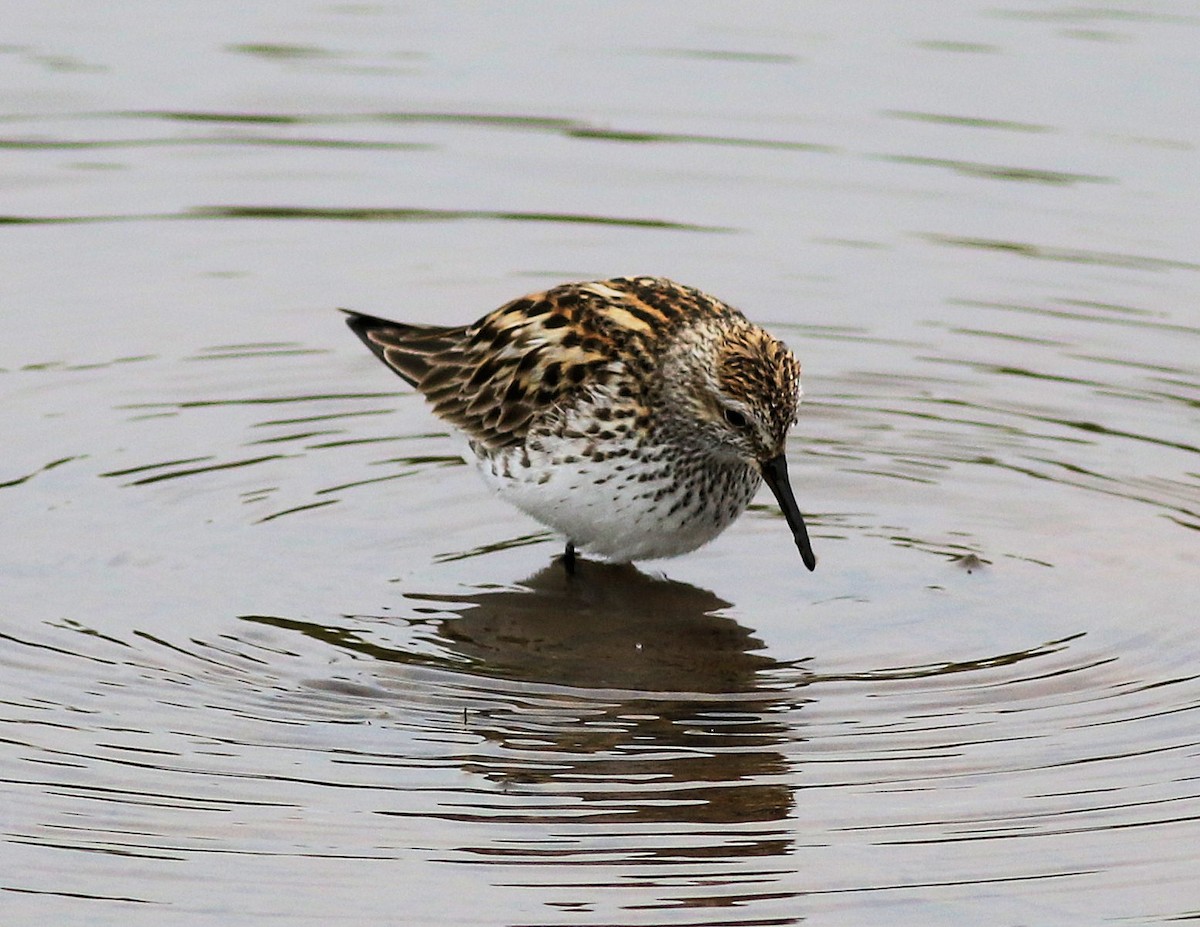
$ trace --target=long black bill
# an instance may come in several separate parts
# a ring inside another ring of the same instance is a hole
[[[762,476],[776,498],[792,531],[796,545],[806,567],[811,571],[815,570],[816,558],[810,542],[805,524],[794,497],[788,478],[786,458],[783,453],[761,464]]]

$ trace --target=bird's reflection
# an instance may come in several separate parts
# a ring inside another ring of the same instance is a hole
[[[795,736],[795,711],[804,700],[778,682],[780,664],[762,652],[762,643],[724,611],[732,607],[708,590],[644,574],[635,568],[583,561],[571,577],[556,563],[514,586],[455,594],[407,594],[409,641],[388,646],[378,643],[381,626],[401,631],[396,618],[363,616],[356,625],[325,627],[282,619],[250,619],[296,630],[374,661],[374,698],[390,697],[433,742],[447,736],[454,745],[453,766],[497,787],[463,789],[451,803],[425,810],[429,818],[529,827],[529,841],[474,846],[470,853],[522,857],[529,854],[587,862],[588,835],[620,845],[646,864],[709,860],[715,884],[729,884],[731,905],[740,897],[727,866],[733,859],[778,857],[778,867],[756,864],[760,877],[777,868],[782,874],[793,839],[787,821],[794,800],[782,744]],[[537,846],[547,824],[577,835],[568,845]]]
[[[576,575],[568,576],[559,564],[551,564],[513,589],[458,595],[408,595],[414,601],[437,601],[457,614],[438,625],[444,643],[479,673],[512,679],[585,688],[601,688],[658,692],[731,693],[755,691],[757,674],[776,662],[756,652],[763,645],[745,628],[719,613],[731,604],[693,585],[650,576],[632,566],[580,561]]]
[[[790,787],[781,783],[785,762],[778,748],[789,732],[780,720],[783,694],[763,684],[763,672],[777,666],[749,630],[721,612],[731,606],[706,589],[647,575],[631,566],[581,562],[572,577],[555,563],[514,588],[454,596],[413,596],[451,608],[456,616],[442,620],[437,631],[446,645],[477,674],[504,681],[502,698],[481,701],[465,713],[467,727],[497,748],[472,755],[463,768],[509,789],[549,789],[566,802],[525,807],[506,805],[507,819],[613,822],[671,825],[783,821],[791,806]],[[742,841],[735,856],[783,853],[788,839],[768,829]],[[512,682],[550,688],[514,703]],[[497,810],[485,800],[476,812],[494,818]]]

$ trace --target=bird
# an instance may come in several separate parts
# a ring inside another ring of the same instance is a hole
[[[405,324],[346,309],[348,326],[381,361],[424,396],[435,415],[462,432],[484,481],[502,498],[567,539],[563,562],[568,573],[575,572],[576,548],[616,563],[676,556],[695,550],[715,538],[741,515],[765,480],[780,506],[806,568],[815,570],[816,558],[789,480],[784,444],[801,402],[800,363],[783,343],[720,299],[662,277],[626,276],[603,280],[568,283],[512,300],[467,326]]]

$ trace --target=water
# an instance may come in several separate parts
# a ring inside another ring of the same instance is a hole
[[[0,907],[6,923],[768,924],[1159,923],[1198,918],[1200,648],[1193,628],[1200,567],[1200,258],[1195,243],[1199,18],[1193,4],[606,4],[562,6],[207,4],[196,9],[69,3],[8,9],[0,64],[3,274],[0,487]],[[485,494],[451,435],[343,329],[336,305],[415,321],[466,322],[526,290],[623,273],[663,273],[720,295],[788,340],[805,365],[806,402],[790,449],[793,479],[821,564],[808,575],[769,496],[708,549],[634,570],[587,563],[573,585],[550,565],[560,542]]]

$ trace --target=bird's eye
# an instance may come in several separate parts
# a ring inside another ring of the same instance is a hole
[[[746,417],[741,413],[734,409],[726,407],[723,410],[724,417],[728,424],[739,429],[746,427],[748,423]]]

